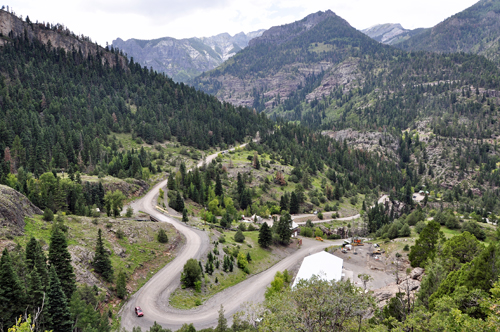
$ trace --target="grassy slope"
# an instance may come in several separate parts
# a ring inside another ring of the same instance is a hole
[[[140,222],[109,218],[92,218],[70,216],[65,218],[65,225],[69,226],[66,236],[68,240],[68,247],[70,252],[79,258],[86,257],[95,250],[97,232],[99,228],[103,231],[103,238],[106,248],[111,252],[110,256],[116,277],[118,271],[124,271],[128,277],[128,288],[132,293],[139,289],[151,276],[174,258],[183,241],[173,226],[166,223]],[[26,220],[25,236],[16,237],[14,241],[24,246],[29,240],[33,236],[41,241],[47,252],[50,241],[50,235],[52,224],[42,220],[40,215]],[[88,274],[93,270],[90,261],[73,262],[78,280],[88,279]],[[169,239],[169,243],[161,244],[156,239],[156,234],[161,227],[165,230]],[[119,238],[120,229],[123,233],[123,238]],[[112,286],[107,283],[107,287]]]

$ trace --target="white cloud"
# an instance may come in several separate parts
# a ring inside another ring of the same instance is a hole
[[[242,31],[247,32],[293,22],[302,18],[311,13],[329,9],[345,19],[354,27],[361,29],[380,23],[400,23],[406,28],[429,27],[474,4],[476,0],[307,0],[140,0],[64,0],[17,0],[12,6],[17,15],[29,16],[32,21],[41,21],[64,24],[77,34],[83,34],[103,45],[119,37],[123,39],[135,38],[142,39],[150,39],[168,36],[178,38],[209,36],[224,32],[234,34]]]

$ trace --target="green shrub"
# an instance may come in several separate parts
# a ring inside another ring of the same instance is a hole
[[[43,220],[48,221],[52,221],[54,220],[54,216],[53,212],[50,208],[46,208],[43,214]]]
[[[245,238],[245,237],[241,230],[238,230],[235,235],[234,238],[235,241],[240,243],[244,242]]]
[[[160,228],[160,230],[158,232],[157,238],[158,242],[163,243],[167,243],[168,241],[168,237],[166,233],[163,229]]]
[[[333,240],[337,239],[341,239],[341,236],[337,234],[331,234],[330,236],[329,234],[327,238],[329,239],[333,239]]]
[[[122,229],[118,229],[118,231],[116,233],[116,237],[119,239],[123,239],[125,236],[125,234],[123,230]]]
[[[306,237],[311,237],[313,236],[313,232],[312,228],[306,227],[300,227],[300,235]]]
[[[419,235],[425,227],[426,226],[425,222],[421,221],[419,221],[415,226],[415,230]]]

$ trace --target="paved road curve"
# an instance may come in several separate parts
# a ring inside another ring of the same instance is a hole
[[[175,330],[181,327],[183,323],[193,323],[197,329],[215,326],[217,322],[219,307],[223,305],[226,313],[226,317],[230,320],[233,314],[242,309],[242,305],[246,302],[259,302],[263,300],[266,287],[270,284],[276,272],[292,268],[306,256],[319,251],[331,245],[341,244],[344,240],[319,242],[314,240],[304,239],[302,248],[269,269],[217,294],[201,306],[190,310],[181,310],[173,308],[168,305],[169,296],[180,284],[180,274],[186,261],[190,258],[200,258],[207,250],[209,246],[209,239],[205,232],[188,227],[174,219],[160,213],[154,209],[155,197],[159,189],[166,185],[168,181],[164,180],[151,189],[144,197],[131,204],[135,211],[141,210],[153,216],[162,222],[169,222],[186,237],[186,243],[176,258],[156,274],[137,292],[129,300],[120,311],[122,327],[129,331],[135,326],[140,326],[144,332],[149,329],[155,321],[164,327]],[[139,318],[135,316],[134,306],[139,306],[143,309],[144,317]],[[216,154],[207,157],[208,161],[216,157]]]

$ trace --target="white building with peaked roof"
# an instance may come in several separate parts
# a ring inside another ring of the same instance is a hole
[[[292,288],[302,279],[309,280],[315,275],[325,280],[332,280],[339,281],[342,279],[343,259],[333,255],[324,251],[322,251],[315,254],[305,257],[297,274],[293,283]]]

